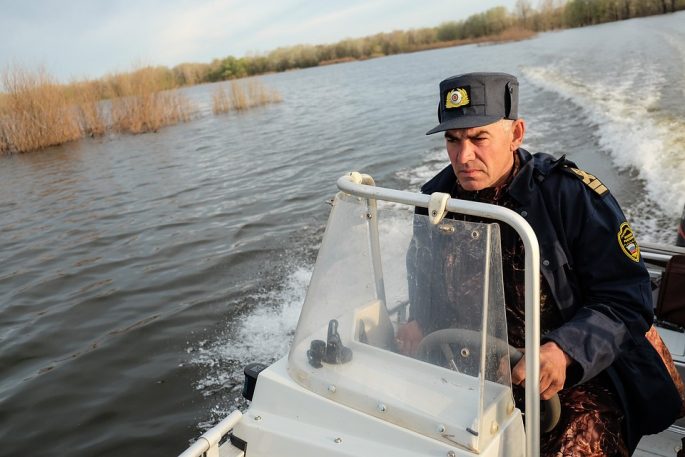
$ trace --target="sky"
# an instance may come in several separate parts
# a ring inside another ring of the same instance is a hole
[[[164,65],[170,67],[186,62],[207,62],[230,55],[237,57],[267,52],[282,46],[331,43],[350,37],[358,37],[396,30],[436,26],[443,22],[464,19],[470,15],[501,5],[513,10],[514,0],[226,0],[0,0],[0,72],[10,65],[18,65],[31,69],[42,66],[64,83],[73,78],[96,78],[111,72],[129,71],[136,65]]]

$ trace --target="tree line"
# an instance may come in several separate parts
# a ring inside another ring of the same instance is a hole
[[[685,1],[681,0],[547,0],[541,0],[537,9],[533,8],[529,0],[517,0],[513,13],[521,26],[536,31],[544,31],[552,29],[571,28],[623,20],[632,18],[671,13],[685,8]]]
[[[501,6],[471,16],[464,20],[445,22],[435,27],[380,33],[366,37],[345,39],[333,44],[302,45],[283,47],[261,55],[250,55],[239,58],[232,56],[206,63],[184,63],[167,70],[169,79],[178,85],[187,85],[231,79],[267,73],[306,68],[340,62],[363,59],[494,39],[520,39],[529,37],[532,33],[556,29],[577,27],[652,15],[663,14],[685,9],[685,0],[541,0],[534,7],[529,0],[518,0],[512,12]]]

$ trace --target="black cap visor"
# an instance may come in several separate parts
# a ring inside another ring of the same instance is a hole
[[[484,126],[497,122],[504,118],[500,116],[476,116],[471,115],[467,116],[461,116],[446,120],[427,132],[426,135],[453,129],[465,129]]]

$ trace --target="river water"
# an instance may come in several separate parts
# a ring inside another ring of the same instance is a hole
[[[618,199],[641,240],[673,243],[678,218],[685,202],[685,12],[546,34],[524,42],[443,49],[265,76],[261,82],[280,91],[285,101],[237,115],[211,115],[212,84],[186,89],[202,110],[194,121],[141,136],[112,136],[0,160],[0,455],[174,455],[226,412],[244,405],[239,392],[243,365],[253,361],[270,362],[286,353],[330,207],[324,203],[335,193],[335,178],[353,169],[369,173],[383,186],[414,190],[448,162],[441,135],[424,136],[436,122],[437,83],[446,76],[469,71],[503,71],[517,74],[521,83],[520,114],[528,121],[527,149],[567,156],[601,179]]]

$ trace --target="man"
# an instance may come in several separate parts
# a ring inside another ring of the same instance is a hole
[[[539,240],[541,253],[541,313],[540,386],[541,398],[548,399],[558,392],[562,403],[561,425],[541,438],[542,455],[628,455],[634,450],[641,436],[662,431],[677,418],[682,404],[677,388],[659,354],[645,337],[653,321],[650,280],[632,231],[613,196],[599,180],[563,157],[558,159],[546,154],[531,155],[521,147],[527,126],[518,116],[518,82],[514,76],[498,73],[471,73],[448,78],[440,83],[439,125],[426,134],[444,132],[450,164],[421,188],[423,193],[444,192],[453,197],[501,205],[518,212],[531,224]],[[513,346],[524,346],[523,243],[510,227],[502,226],[503,269],[509,341]],[[400,350],[412,355],[423,336],[433,330],[420,306],[413,303],[409,322],[398,331]],[[521,360],[512,370],[512,383],[522,385],[525,378],[525,361]],[[523,407],[521,390],[514,390],[518,406]]]

